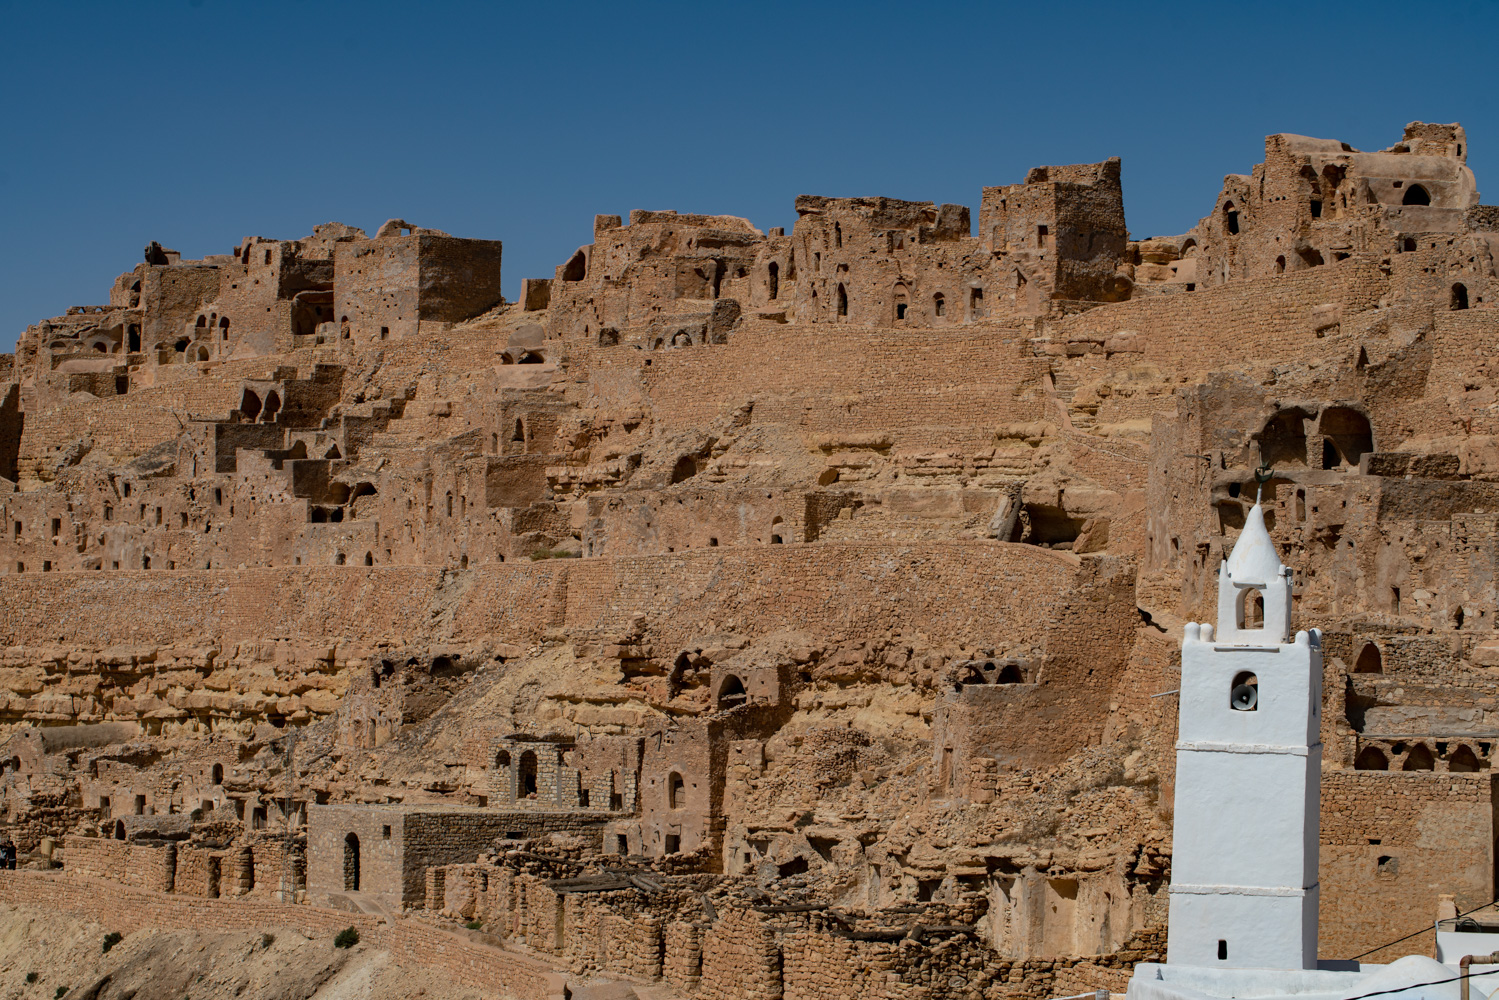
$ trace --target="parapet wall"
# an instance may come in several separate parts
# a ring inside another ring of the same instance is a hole
[[[867,432],[872,427],[891,433],[901,448],[972,449],[992,445],[995,425],[1041,419],[1045,402],[1040,385],[1047,369],[1044,360],[1028,357],[1027,335],[1017,331],[946,329],[938,331],[892,331],[844,326],[748,324],[730,337],[729,343],[651,352],[647,360],[636,361],[657,427],[666,431],[701,427],[748,400],[754,400],[753,423],[778,423],[808,435]],[[596,354],[593,367],[599,381],[619,378]]]
[[[0,641],[9,646],[65,644],[102,648],[122,644],[180,645],[187,637],[225,642],[280,639],[336,641],[421,640],[531,642],[559,624],[573,631],[624,630],[636,612],[646,612],[664,640],[685,640],[709,622],[732,622],[745,633],[821,628],[832,642],[900,629],[922,630],[935,641],[1004,636],[1039,638],[1079,586],[1118,567],[1110,557],[1083,559],[1026,545],[975,541],[903,544],[843,543],[712,549],[619,559],[483,564],[457,574],[427,567],[315,567],[0,575]]]
[[[1390,286],[1375,260],[1351,258],[1336,264],[1299,273],[1201,287],[1192,293],[1138,299],[1099,307],[1048,324],[1054,344],[1087,340],[1103,341],[1125,332],[1137,334],[1144,360],[1186,371],[1222,370],[1240,364],[1266,365],[1300,358],[1344,318],[1375,307]]]

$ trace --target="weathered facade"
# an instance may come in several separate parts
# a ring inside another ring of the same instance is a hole
[[[374,234],[331,222],[303,240],[245,239],[228,254],[191,262],[157,245],[95,305],[30,326],[0,365],[0,682],[4,820],[24,850],[145,892],[370,906],[481,925],[562,970],[663,980],[682,994],[726,999],[882,988],[892,996],[1040,996],[1122,986],[1133,963],[1164,954],[1183,624],[1212,619],[1219,572],[1259,498],[1265,527],[1294,576],[1293,616],[1322,630],[1321,958],[1346,958],[1429,926],[1440,894],[1469,909],[1494,893],[1499,636],[1499,399],[1493,247],[1499,211],[1480,204],[1461,126],[1412,123],[1387,151],[1279,134],[1188,234],[1139,238],[1126,229],[1119,161],[1037,168],[966,207],[886,198],[800,196],[789,234],[732,216],[650,211],[596,217],[593,239],[509,304],[500,298],[500,245],[391,221]]]

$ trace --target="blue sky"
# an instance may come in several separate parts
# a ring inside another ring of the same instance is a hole
[[[1480,187],[1499,184],[1495,40],[1499,4],[1003,4],[586,3],[508,4],[163,0],[153,3],[0,3],[0,222],[0,351],[9,351],[26,323],[104,299],[113,276],[134,266],[151,239],[191,256],[226,252],[244,235],[294,239],[329,219],[373,229],[392,215],[459,235],[505,240],[505,292],[513,299],[524,276],[545,276],[590,236],[593,215],[644,208],[744,215],[761,228],[792,225],[797,193],[891,196],[977,205],[981,186],[1019,181],[1031,165],[1123,157],[1127,220],[1135,237],[1182,232],[1210,208],[1224,173],[1247,171],[1261,156],[1264,135],[1281,130],[1341,139],[1366,150],[1391,145],[1409,119],[1464,122]]]

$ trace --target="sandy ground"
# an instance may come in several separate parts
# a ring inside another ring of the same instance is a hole
[[[331,939],[310,939],[292,928],[269,927],[263,932],[231,932],[133,929],[129,913],[108,925],[32,907],[0,907],[0,998],[91,1000],[314,1000],[403,1000],[414,996],[439,1000],[499,1000],[503,994],[483,993],[449,983],[436,973],[398,967],[387,952],[361,944],[349,949],[335,949]],[[103,939],[112,931],[124,936],[108,953],[103,952]]]

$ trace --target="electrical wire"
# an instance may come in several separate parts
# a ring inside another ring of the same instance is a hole
[[[1411,984],[1363,994],[1345,998],[1342,1000],[1364,1000],[1368,998],[1450,983],[1481,976],[1499,974],[1499,969],[1495,969],[1488,972],[1461,974],[1453,977],[1435,981]]]
[[[1433,928],[1424,928],[1376,947],[1353,957],[1347,961],[1356,961],[1393,945],[1425,933]],[[1493,905],[1499,900],[1491,900],[1491,901],[1458,914],[1453,919],[1459,919]]]

